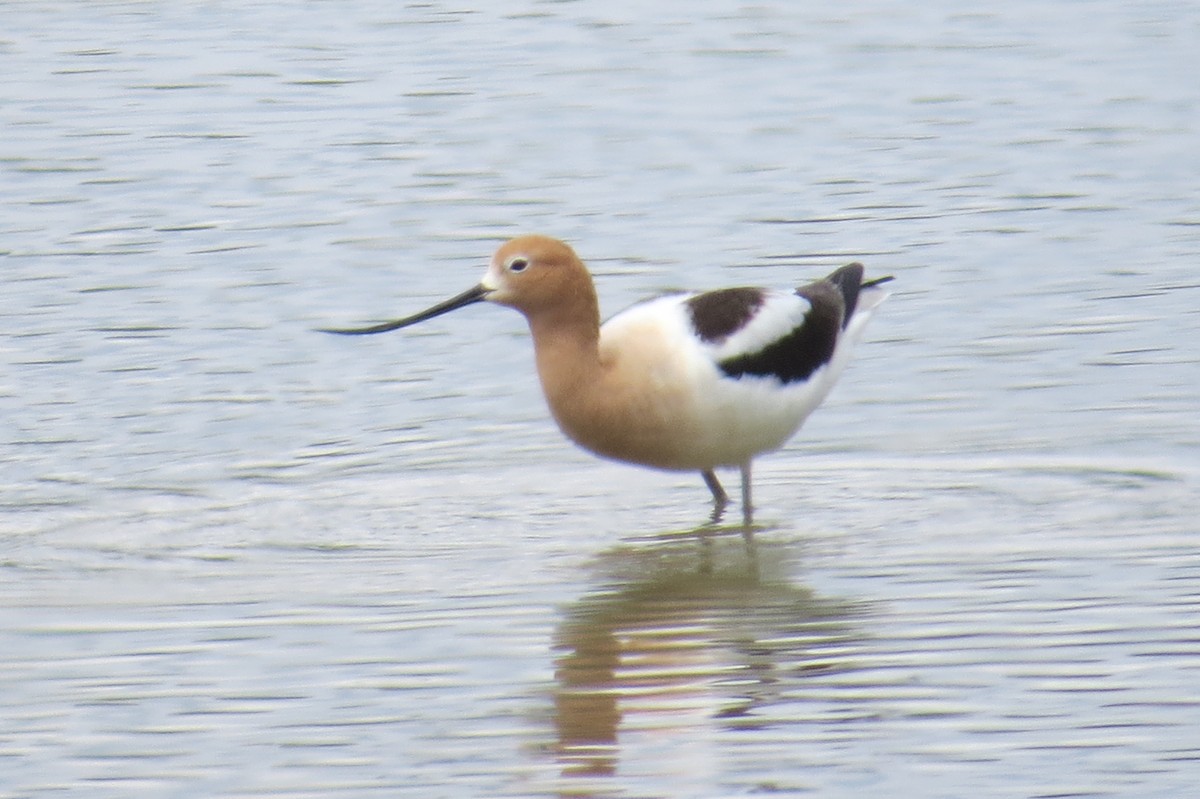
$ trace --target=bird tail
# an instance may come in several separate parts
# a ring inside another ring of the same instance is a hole
[[[863,290],[877,287],[894,279],[891,275],[862,282],[864,268],[861,263],[856,262],[840,268],[829,275],[827,280],[835,285],[842,293],[844,304],[843,328],[848,326],[858,307],[860,294]],[[880,298],[871,304],[872,309],[884,297]]]

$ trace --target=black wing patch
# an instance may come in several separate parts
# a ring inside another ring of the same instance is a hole
[[[811,306],[802,323],[786,335],[754,353],[748,353],[721,361],[718,365],[726,375],[737,379],[746,375],[776,378],[786,384],[805,380],[832,358],[843,323],[844,290],[828,280],[821,280],[799,289],[795,292],[809,301]]]
[[[742,328],[752,319],[764,302],[765,294],[760,288],[729,288],[706,292],[692,297],[686,301],[693,329],[699,338],[706,343],[718,344]]]

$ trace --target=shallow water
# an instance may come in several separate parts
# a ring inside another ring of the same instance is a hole
[[[964,14],[949,3],[814,9],[789,4],[551,3],[492,3],[486,12],[438,5],[15,3],[0,9],[0,256],[0,795],[726,797],[753,793],[944,796],[1185,796],[1200,779],[1200,536],[1198,135],[1200,19],[1191,3],[1011,4]],[[694,536],[707,511],[700,479],[598,462],[563,441],[545,414],[520,317],[479,306],[402,334],[347,341],[312,331],[416,310],[473,284],[497,241],[531,229],[570,239],[593,268],[608,312],[667,287],[799,283],[854,258],[898,280],[840,386],[792,444],[755,465],[762,524],[753,554],[738,535]]]

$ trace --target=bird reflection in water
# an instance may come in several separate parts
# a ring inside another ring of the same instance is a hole
[[[694,539],[647,546],[642,541],[603,553],[594,565],[599,587],[567,609],[556,635],[554,718],[560,774],[574,783],[614,776],[622,759],[618,738],[629,732],[680,741],[679,733],[697,739],[696,729],[743,729],[770,724],[768,706],[795,691],[805,678],[852,670],[847,645],[859,637],[852,621],[863,607],[818,597],[788,579],[795,556],[787,544],[763,544],[756,562],[747,558],[741,542],[726,538],[706,540],[707,555],[700,555]],[[702,768],[706,754],[693,752],[681,769]],[[572,796],[591,795],[583,784],[572,785]]]

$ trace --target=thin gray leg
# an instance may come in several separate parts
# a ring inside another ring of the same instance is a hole
[[[700,472],[713,497],[714,508],[711,519],[711,524],[716,524],[720,519],[726,506],[729,504],[729,498],[719,481],[714,471],[710,469]]]
[[[757,581],[759,574],[757,547],[752,526],[752,516],[753,510],[751,492],[751,463],[748,461],[740,466],[742,481],[743,533],[748,559],[748,566],[751,574]]]
[[[748,534],[751,528],[753,511],[751,485],[751,462],[748,461],[740,466],[742,485],[742,499],[743,521]]]

